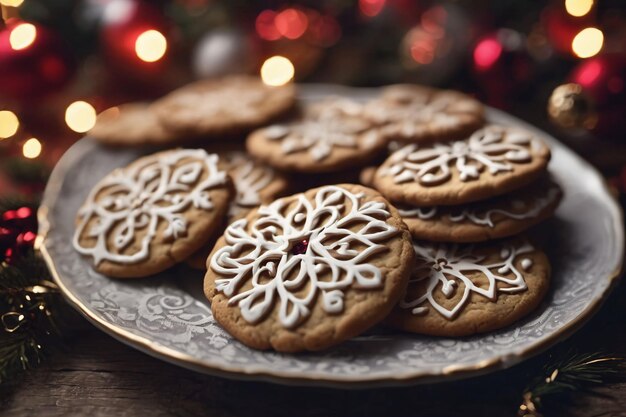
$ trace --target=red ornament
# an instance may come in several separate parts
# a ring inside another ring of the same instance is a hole
[[[37,222],[34,210],[29,207],[21,207],[17,209],[5,211],[0,218],[0,262],[12,262],[32,249],[36,238],[37,228]]]
[[[510,29],[501,29],[495,32],[482,37],[476,43],[473,50],[473,72],[476,79],[481,85],[482,98],[490,104],[503,108],[507,108],[512,97],[524,91],[527,84],[532,77],[534,70],[532,60],[525,48],[525,38],[519,33]]]
[[[49,29],[37,24],[13,20],[4,29],[0,30],[0,91],[2,95],[21,100],[42,96],[59,90],[70,80],[74,72],[75,67],[72,57],[64,47],[59,37]]]
[[[170,45],[167,36],[170,31],[170,25],[158,8],[147,2],[138,0],[109,0],[103,10],[100,40],[106,63],[110,70],[118,79],[126,81],[130,84],[139,83],[145,85],[153,84],[160,80],[169,66]],[[166,49],[162,49],[162,43],[153,39],[145,44],[143,49],[153,53],[149,60],[142,58],[142,48],[140,38],[147,33],[165,38]]]

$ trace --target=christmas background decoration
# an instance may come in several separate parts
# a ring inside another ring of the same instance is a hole
[[[503,108],[550,131],[595,163],[608,177],[623,202],[626,192],[626,147],[623,130],[626,105],[626,9],[620,0],[491,1],[325,0],[317,1],[185,0],[0,0],[0,293],[0,383],[35,364],[62,339],[57,323],[67,317],[64,304],[36,252],[36,206],[50,169],[66,149],[94,125],[97,112],[121,103],[153,98],[191,80],[239,72],[260,74],[268,84],[282,84],[293,78],[299,82],[327,82],[363,86],[403,82],[415,82],[463,90],[495,107]],[[536,415],[550,395],[612,381],[624,366],[621,358],[594,353],[590,355],[572,355],[545,368],[549,374],[528,385],[519,415]]]

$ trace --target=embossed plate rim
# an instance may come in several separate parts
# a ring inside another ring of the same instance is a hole
[[[310,372],[297,378],[279,371],[270,372],[233,365],[211,364],[165,346],[146,337],[139,336],[98,316],[90,307],[82,303],[64,283],[46,246],[46,238],[51,226],[48,216],[49,208],[55,204],[55,197],[63,182],[65,171],[69,168],[68,161],[91,150],[94,145],[92,141],[79,141],[68,152],[55,167],[46,188],[38,216],[40,224],[40,235],[38,239],[38,245],[55,281],[69,302],[94,325],[117,339],[154,357],[200,372],[237,379],[260,380],[277,383],[305,385],[320,385],[347,388],[399,385],[454,379],[478,375],[512,366],[542,351],[568,337],[584,324],[600,307],[618,280],[623,264],[623,254],[617,262],[617,268],[606,277],[600,278],[608,280],[603,292],[591,301],[579,315],[574,318],[558,331],[542,339],[520,351],[497,355],[490,359],[477,362],[471,365],[450,365],[437,372],[418,370],[408,371],[395,377],[334,375],[330,379],[325,375]],[[609,198],[611,216],[616,220],[614,224],[618,253],[624,254],[623,214],[617,202],[612,198],[604,181],[597,170],[565,146],[560,146],[588,170],[603,187],[603,191]],[[309,85],[304,88],[304,99],[310,99],[317,95],[319,90],[345,91],[345,95],[371,95],[374,90],[368,89],[350,89],[338,86],[319,85],[313,86]],[[544,132],[506,113],[493,109],[488,109],[489,118],[505,120],[509,123],[519,125],[536,132],[552,141],[556,141]]]

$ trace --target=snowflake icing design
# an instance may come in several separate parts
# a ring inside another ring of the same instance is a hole
[[[531,147],[534,143],[530,134],[521,131],[495,126],[491,126],[477,131],[467,139],[446,143],[437,143],[421,149],[415,144],[408,145],[395,152],[390,158],[391,165],[382,171],[382,175],[391,175],[396,184],[414,181],[426,186],[436,185],[449,181],[452,177],[452,169],[457,169],[460,180],[465,182],[478,179],[485,168],[493,175],[514,170],[514,163],[527,163],[532,160]]]
[[[395,100],[397,103],[389,103],[385,100],[379,100],[371,102],[366,108],[366,112],[371,119],[379,123],[384,123],[389,124],[386,130],[396,131],[405,136],[412,136],[422,131],[427,124],[434,124],[443,127],[452,127],[459,123],[460,120],[459,115],[446,110],[454,103],[453,97],[446,95],[436,95],[432,101],[427,101],[426,96],[412,99],[406,102],[408,100]]]
[[[305,151],[316,161],[320,161],[329,156],[335,147],[355,149],[359,147],[372,148],[378,141],[378,133],[374,130],[370,130],[371,124],[365,120],[357,117],[360,112],[361,105],[350,101],[342,100],[328,104],[327,108],[321,110],[318,114],[307,116],[301,121],[283,125],[279,124],[268,127],[264,131],[265,136],[272,141],[281,141],[281,148],[284,154],[290,154]]]
[[[186,234],[187,222],[183,214],[190,206],[208,211],[213,208],[209,192],[211,188],[227,183],[226,173],[217,169],[218,156],[214,154],[209,155],[203,150],[182,149],[177,151],[145,158],[143,162],[128,169],[117,170],[105,177],[90,193],[85,204],[78,212],[79,222],[73,240],[74,248],[83,255],[92,255],[96,264],[104,260],[125,264],[135,264],[148,258],[150,242],[156,237],[159,223],[163,221],[167,224],[163,237],[176,239]],[[146,230],[145,236],[141,239],[139,250],[130,254],[118,253],[135,241],[135,233],[140,230]],[[84,232],[96,239],[95,245],[91,247],[81,246],[80,239]],[[188,160],[178,167],[181,160]],[[205,172],[207,177],[200,181]],[[107,242],[112,235],[112,243]]]
[[[409,286],[421,281],[428,280],[425,293],[412,300],[403,299],[399,304],[400,308],[411,309],[412,314],[417,315],[427,314],[429,308],[423,304],[428,304],[443,316],[449,320],[455,319],[469,301],[471,293],[475,293],[495,302],[499,293],[518,293],[526,290],[527,286],[522,272],[517,269],[514,263],[521,256],[531,252],[535,249],[528,243],[524,242],[518,247],[511,244],[503,246],[500,252],[500,261],[492,263],[486,263],[486,256],[474,254],[474,246],[462,246],[455,244],[413,244],[417,257],[417,263],[413,276],[409,281]],[[440,291],[448,300],[462,287],[463,292],[456,304],[450,309],[438,303],[434,295]],[[478,285],[467,275],[477,273],[487,279],[488,285],[484,288]],[[521,266],[524,271],[528,271],[532,266],[532,260],[525,256],[521,261]]]
[[[259,209],[257,218],[247,232],[247,219],[237,220],[225,230],[226,245],[217,251],[211,259],[210,268],[220,276],[215,282],[216,290],[229,298],[229,305],[239,305],[243,319],[251,323],[259,322],[274,306],[274,300],[278,298],[280,323],[287,328],[295,327],[310,315],[312,306],[319,293],[324,311],[330,314],[343,312],[344,292],[347,288],[376,289],[383,284],[381,272],[376,266],[366,263],[371,257],[388,249],[384,243],[399,231],[385,222],[391,216],[384,203],[373,201],[362,203],[364,193],[355,194],[338,186],[327,186],[318,190],[312,202],[301,193],[292,204],[289,200],[281,199]]]

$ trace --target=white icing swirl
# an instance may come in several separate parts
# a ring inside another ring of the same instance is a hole
[[[433,186],[447,182],[453,177],[452,171],[456,171],[460,180],[464,182],[478,179],[485,168],[493,175],[514,170],[514,164],[531,162],[532,158],[530,150],[534,141],[530,133],[492,125],[475,132],[467,139],[446,143],[437,143],[420,148],[417,144],[407,145],[390,156],[390,165],[380,171],[383,176],[392,176],[396,184],[415,182],[427,186]]]
[[[92,190],[78,213],[78,224],[73,241],[74,248],[82,254],[92,256],[96,265],[105,260],[121,264],[133,264],[146,260],[149,256],[150,243],[157,236],[159,224],[163,222],[167,225],[161,237],[176,239],[186,234],[188,223],[183,213],[191,206],[208,211],[212,210],[213,204],[210,199],[209,189],[226,183],[227,177],[225,172],[218,170],[218,156],[214,154],[209,155],[203,150],[182,149],[143,158],[140,162],[133,163],[131,167],[114,171],[97,184]],[[140,230],[144,234],[137,250],[131,253],[119,253],[136,241],[136,235]],[[94,246],[87,247],[82,245],[80,241],[84,233],[95,240]]]
[[[321,161],[328,157],[336,147],[356,149],[360,147],[368,149],[374,146],[378,141],[378,133],[374,131],[367,131],[372,125],[364,119],[355,117],[359,112],[361,107],[359,103],[346,100],[333,100],[320,110],[306,116],[303,120],[283,125],[274,125],[264,129],[264,135],[271,141],[281,141],[281,147],[283,154],[290,154],[298,152],[307,151],[314,161]]]
[[[313,304],[319,294],[324,311],[330,314],[337,314],[343,311],[344,291],[349,288],[374,289],[382,286],[383,278],[379,268],[365,262],[371,257],[388,249],[384,243],[399,231],[385,222],[391,216],[384,203],[373,201],[362,203],[364,194],[354,194],[343,188],[335,186],[326,186],[318,190],[311,202],[304,194],[297,195],[295,199],[280,199],[268,206],[261,206],[256,220],[249,227],[246,219],[235,221],[225,230],[226,245],[218,250],[210,260],[210,267],[218,276],[215,282],[216,290],[229,298],[229,305],[238,305],[243,319],[251,323],[259,322],[278,303],[279,320],[283,327],[293,328],[309,317]]]
[[[535,250],[529,243],[525,242],[518,246],[510,244],[504,246],[500,252],[501,261],[493,263],[486,263],[486,256],[477,255],[474,251],[475,246],[463,246],[455,244],[414,244],[414,248],[417,255],[417,262],[414,274],[409,282],[409,286],[421,281],[427,280],[425,292],[416,298],[410,300],[406,298],[399,303],[400,308],[411,310],[412,314],[419,315],[427,314],[428,306],[433,308],[446,319],[453,320],[460,314],[470,300],[470,295],[474,293],[496,302],[498,293],[504,293],[511,294],[525,291],[527,287],[523,274],[515,266],[516,261],[521,258],[520,265],[525,272],[529,271],[533,264],[531,258],[522,256]],[[456,291],[464,291],[455,303],[450,309],[442,305],[436,299],[435,294],[440,291],[448,300],[456,295]],[[476,278],[469,275],[479,274],[487,282],[486,286],[478,285]]]

